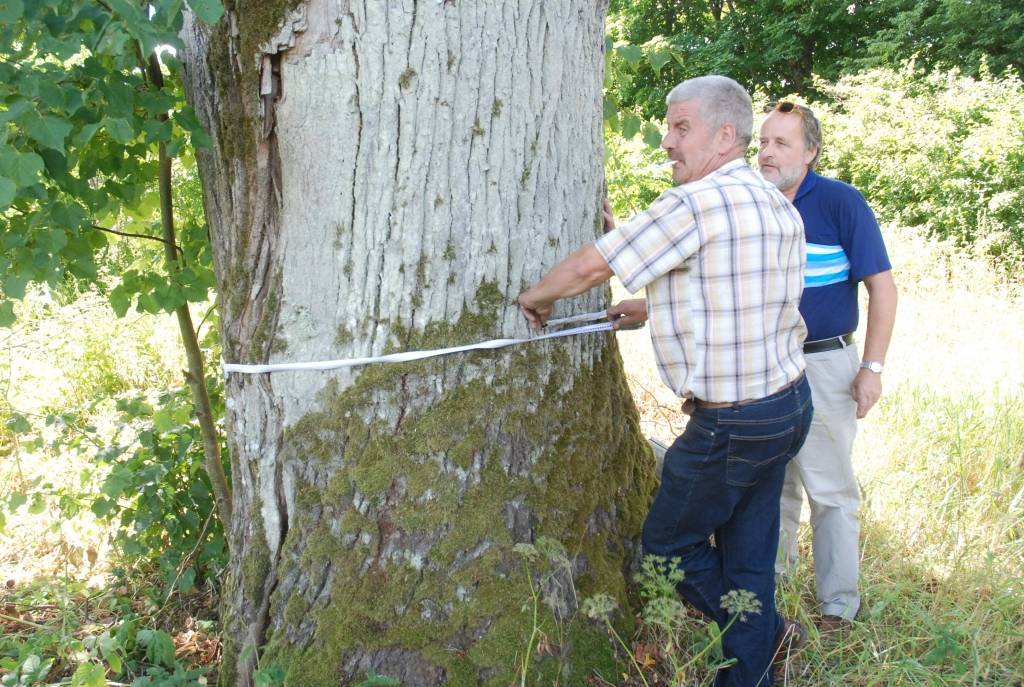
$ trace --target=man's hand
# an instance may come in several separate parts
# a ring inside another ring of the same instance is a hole
[[[531,328],[536,330],[544,326],[550,317],[553,311],[553,302],[539,299],[534,293],[535,289],[532,288],[519,295],[518,300],[519,305]]]
[[[608,280],[613,273],[608,263],[592,243],[588,243],[551,269],[537,284],[520,294],[518,301],[525,316],[533,330],[543,326],[552,315],[554,301],[578,295]]]
[[[603,202],[603,208],[602,213],[604,224],[604,229],[605,233],[615,229],[616,225],[613,209],[606,195]]]
[[[623,326],[641,324],[648,319],[647,305],[645,299],[629,299],[614,305],[608,309],[607,314],[608,319],[612,321],[614,329],[618,329]]]
[[[863,419],[881,396],[881,375],[866,369],[860,369],[853,382],[851,391],[857,405],[856,418]]]

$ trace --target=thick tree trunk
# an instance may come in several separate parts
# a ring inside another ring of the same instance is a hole
[[[184,60],[188,95],[216,144],[199,158],[220,288],[224,353],[229,362],[330,359],[445,346],[527,334],[514,297],[555,262],[598,233],[603,178],[600,109],[604,3],[571,0],[350,2],[346,0],[235,2],[214,30],[186,20]],[[544,536],[561,540],[576,559],[571,571],[578,596],[600,590],[619,595],[653,485],[652,463],[626,387],[613,336],[592,335],[411,364],[228,378],[228,422],[234,484],[233,556],[224,598],[225,651],[221,684],[250,685],[253,667],[280,664],[293,686],[353,684],[372,670],[413,685],[508,684],[532,631],[531,589],[512,546]],[[581,624],[566,621],[551,664],[581,676],[608,643]],[[573,606],[576,598],[567,580],[548,589],[548,602]],[[571,303],[571,312],[596,311],[608,295],[595,291]]]

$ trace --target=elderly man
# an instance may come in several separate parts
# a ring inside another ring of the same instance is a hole
[[[812,544],[822,630],[837,630],[853,619],[859,608],[858,578],[859,490],[852,468],[851,453],[857,418],[863,418],[881,395],[881,373],[895,318],[897,294],[886,250],[876,219],[861,195],[846,183],[818,175],[813,170],[820,154],[821,128],[811,109],[783,101],[772,107],[760,130],[758,161],[762,175],[777,186],[799,211],[806,231],[808,262],[800,310],[809,331],[803,350],[816,411],[807,442],[788,468],[782,499],[782,552],[776,569],[780,572],[797,560],[796,536],[802,504],[801,484],[808,496],[811,510]],[[868,311],[863,360],[859,360],[852,334],[858,324],[858,284],[863,280],[868,294]]]
[[[667,97],[667,132],[661,144],[673,161],[674,186],[634,219],[575,252],[518,298],[531,327],[541,327],[551,315],[554,300],[577,295],[617,275],[631,293],[646,287],[647,305],[636,299],[611,310],[628,322],[648,318],[661,377],[685,402],[691,419],[665,456],[661,483],[642,530],[645,552],[678,561],[685,575],[678,590],[691,604],[724,627],[729,619],[737,589],[752,592],[760,609],[748,612],[723,635],[723,652],[737,662],[717,675],[715,684],[748,687],[773,684],[771,665],[775,650],[795,627],[776,613],[774,599],[774,565],[779,533],[779,501],[786,464],[802,445],[813,413],[801,349],[806,332],[798,311],[805,263],[803,229],[798,214],[780,192],[748,167],[743,157],[753,129],[751,97],[732,78],[709,76],[683,81]]]

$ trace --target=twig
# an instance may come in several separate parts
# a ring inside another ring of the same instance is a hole
[[[216,303],[210,307],[196,328],[196,338],[201,340],[201,330],[203,326],[207,321],[209,317],[214,311],[217,307]]]
[[[47,626],[30,621],[0,613],[0,619],[8,621],[22,624],[29,627],[42,630],[46,630],[50,629]]]
[[[97,230],[124,237],[141,238],[160,242],[168,245],[179,254],[182,254],[182,249],[174,243],[160,237],[144,234],[124,232],[108,228],[93,224],[92,227]]]
[[[197,539],[197,543],[189,554],[183,558],[178,568],[175,579],[172,582],[166,599],[162,606],[153,614],[153,618],[158,617],[167,607],[176,590],[176,586],[182,575],[186,566],[196,553],[203,542],[207,529],[216,510],[214,508],[207,517],[202,529]]]

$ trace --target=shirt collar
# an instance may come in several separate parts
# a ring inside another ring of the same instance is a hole
[[[726,173],[742,167],[749,167],[748,163],[744,157],[741,157],[724,164],[715,171],[719,173]]]
[[[794,198],[794,202],[799,200],[813,189],[817,185],[818,176],[812,169],[808,169],[807,173],[802,181]]]

